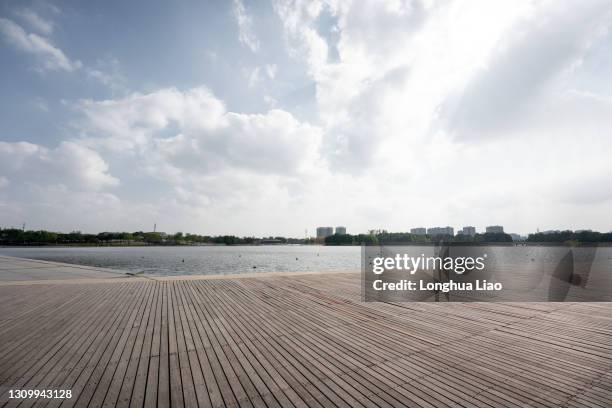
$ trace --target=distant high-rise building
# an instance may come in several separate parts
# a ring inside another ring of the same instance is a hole
[[[462,235],[471,236],[471,237],[475,236],[476,232],[476,228],[472,226],[465,226],[460,231]]]
[[[486,232],[489,233],[503,233],[504,231],[503,226],[496,225],[494,226],[487,226],[486,228]]]
[[[410,229],[410,233],[413,235],[426,235],[426,228],[422,227],[416,227],[418,228],[414,228]]]
[[[334,234],[334,230],[333,227],[317,227],[316,231],[317,237],[318,238],[324,238],[330,236]]]
[[[337,226],[335,230],[335,234],[340,235],[344,235],[348,232],[346,232],[346,227],[342,226]]]
[[[454,234],[454,228],[449,226],[445,226],[447,227],[436,227],[428,228],[427,231],[427,235],[432,236],[439,236],[446,235],[453,236]]]
[[[509,234],[514,242],[518,242],[525,241],[526,239],[526,238],[518,234],[514,233],[509,233]]]

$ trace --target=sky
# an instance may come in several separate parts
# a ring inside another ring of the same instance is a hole
[[[406,231],[414,227],[503,225],[507,232],[525,233],[553,229],[612,230],[612,2],[605,0],[496,0],[413,0],[131,1],[7,1],[0,6],[0,226],[61,231],[151,231],[155,222],[158,231],[249,236],[314,236],[316,226],[346,226],[350,234],[375,229]]]

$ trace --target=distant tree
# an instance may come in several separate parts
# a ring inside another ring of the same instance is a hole
[[[503,233],[486,233],[482,234],[476,234],[474,241],[479,242],[487,243],[506,242],[513,242],[512,238],[509,234]]]
[[[378,245],[379,243],[377,236],[373,234],[360,234],[355,237],[355,244],[362,245]]]
[[[219,244],[231,245],[235,245],[240,243],[240,239],[238,237],[231,235],[225,235],[223,236],[218,236],[213,238],[213,242]]]
[[[474,237],[470,235],[458,234],[453,238],[453,242],[463,242],[461,243],[468,242],[474,242]]]
[[[132,233],[126,232],[124,232],[119,234],[119,239],[126,241],[132,241],[134,240],[134,236]]]
[[[336,234],[329,236],[325,237],[325,245],[331,245],[335,246],[342,245],[350,245],[354,244],[354,238],[352,235],[348,234]]]
[[[415,240],[412,234],[403,232],[397,233],[390,233],[385,231],[376,235],[376,236],[380,244],[404,243],[414,242]]]
[[[612,242],[612,233],[602,233],[594,231],[587,231],[573,232],[568,230],[566,231],[557,231],[545,233],[540,232],[538,233],[530,234],[527,239],[527,242],[538,243],[573,243],[577,244],[582,243],[589,243]]]
[[[163,242],[163,240],[161,234],[157,232],[146,232],[148,233],[143,233],[143,238],[144,242],[151,244],[159,244]]]

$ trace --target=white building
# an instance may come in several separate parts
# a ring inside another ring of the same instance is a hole
[[[410,233],[413,235],[426,235],[426,228],[422,227],[416,227],[418,228],[414,228],[410,229]]]
[[[459,234],[474,237],[476,233],[476,228],[472,226],[465,226],[457,233]]]
[[[317,239],[318,238],[324,238],[328,236],[330,236],[334,234],[334,230],[333,227],[317,227],[316,232]]]
[[[335,234],[339,235],[343,235],[347,234],[346,229],[346,227],[342,226],[337,226],[335,230]]]
[[[445,226],[447,227],[436,227],[428,228],[427,231],[427,235],[432,236],[439,236],[446,235],[453,236],[454,234],[454,228],[449,226]]]
[[[493,226],[487,226],[486,228],[486,232],[489,233],[503,233],[504,231],[503,226],[495,225]]]

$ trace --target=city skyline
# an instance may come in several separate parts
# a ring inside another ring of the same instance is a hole
[[[305,229],[342,222],[355,232],[373,229],[406,230],[412,225],[438,225],[441,219],[455,226],[473,225],[480,228],[497,223],[518,234],[550,229],[611,231],[612,196],[610,163],[612,116],[612,3],[602,0],[556,2],[508,1],[329,1],[298,2],[292,0],[164,3],[134,2],[25,1],[7,0],[0,5],[0,87],[0,225],[63,231],[140,230],[156,222],[164,230],[212,234],[303,236]]]
[[[476,234],[493,233],[504,233],[510,235],[514,238],[525,238],[529,235],[539,233],[548,234],[569,231],[577,233],[584,232],[589,232],[612,233],[612,230],[608,231],[598,231],[590,229],[555,229],[541,230],[538,228],[533,231],[522,232],[508,231],[501,225],[490,225],[479,228],[472,226],[466,226],[454,228],[450,226],[440,227],[414,227],[402,229],[383,229],[379,228],[360,231],[347,232],[347,226],[340,226],[333,227],[318,227],[314,228],[314,234],[308,229],[304,229],[304,235],[300,236],[283,235],[281,234],[270,232],[258,235],[256,234],[250,234],[240,235],[243,237],[257,237],[261,238],[276,237],[281,237],[298,239],[305,238],[322,238],[336,234],[347,234],[351,235],[368,234],[376,234],[384,232],[395,233],[408,233],[412,235],[426,235],[430,236],[441,235],[450,235],[454,236],[467,235],[472,237]],[[10,229],[34,231],[45,231],[63,233],[68,233],[75,232],[89,234],[113,233],[130,232],[127,230],[115,230],[85,231],[78,229],[66,231],[67,230],[50,230],[43,228],[26,228],[28,224],[24,223],[20,226],[6,226],[0,225],[0,230],[5,229]],[[210,236],[239,235],[227,233],[215,234],[211,234],[200,231],[170,231],[162,231],[157,229],[157,225],[155,222],[151,230],[144,228],[133,230],[148,233],[153,233],[157,232],[164,235],[185,234],[193,234],[205,236]]]

